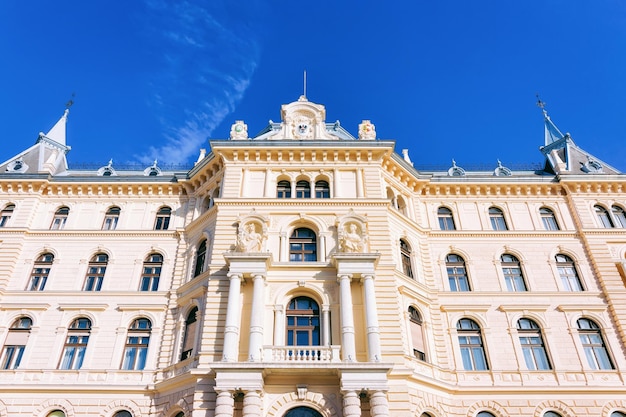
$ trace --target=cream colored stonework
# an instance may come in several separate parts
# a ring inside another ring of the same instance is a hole
[[[626,207],[626,178],[621,174],[560,176],[512,171],[511,177],[468,171],[461,179],[442,172],[420,172],[394,151],[394,142],[376,139],[374,125],[365,120],[356,139],[338,126],[325,123],[325,107],[303,99],[283,106],[281,124],[273,123],[259,137],[249,138],[244,122],[234,123],[230,141],[211,141],[211,151],[188,172],[162,172],[157,178],[117,171],[115,178],[69,169],[64,176],[0,174],[0,210],[14,203],[10,218],[0,230],[0,340],[5,351],[16,331],[9,327],[20,317],[29,317],[33,323],[18,368],[0,370],[0,416],[44,416],[57,409],[69,416],[112,416],[123,410],[137,416],[284,416],[295,407],[307,407],[326,417],[422,417],[474,417],[483,410],[497,417],[541,417],[549,410],[566,417],[611,417],[614,411],[626,413],[626,266],[626,235],[621,227],[603,228],[593,206]],[[542,370],[528,370],[517,324],[523,317],[538,324],[550,367]],[[79,316],[92,321],[81,369],[61,369],[70,325]],[[143,370],[123,370],[131,324],[138,318],[150,319],[149,343]],[[487,369],[465,370],[458,322],[469,318],[479,327]],[[315,343],[295,347],[289,331],[299,316],[291,304],[302,296],[316,302]],[[581,317],[597,323],[612,369],[593,370],[576,324]],[[446,257],[451,254],[463,257],[470,292],[452,291]],[[100,291],[84,291],[94,254],[109,255]],[[31,291],[34,264],[44,252],[54,255],[43,291]],[[504,254],[517,257],[527,291],[509,291]],[[163,256],[158,287],[142,291],[142,278],[151,253]],[[583,291],[569,291],[555,256],[564,254],[573,261]],[[115,230],[102,230],[106,211],[114,205],[121,209]],[[490,209],[500,208],[509,230],[493,231]],[[449,208],[455,230],[441,230],[438,209]],[[546,230],[540,210],[549,207],[560,230]],[[57,209],[70,208],[63,229],[51,230]],[[163,206],[171,209],[168,228],[158,228],[157,215]],[[280,181],[289,182],[289,198],[277,198]],[[409,311],[417,311],[422,319],[419,326]]]

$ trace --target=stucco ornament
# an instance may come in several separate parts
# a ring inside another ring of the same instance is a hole
[[[244,140],[248,139],[248,130],[247,125],[242,120],[238,120],[231,126],[230,137],[231,140]]]
[[[305,116],[299,116],[294,119],[293,124],[293,129],[292,131],[294,138],[303,139],[309,139],[313,137],[312,120]]]
[[[367,236],[356,223],[347,223],[339,230],[339,251],[346,253],[363,253],[364,251],[367,240]]]
[[[370,120],[363,120],[361,124],[359,124],[359,134],[358,132],[359,139],[364,140],[374,140],[376,139],[376,135],[375,126],[376,125],[372,124]]]
[[[263,248],[266,238],[265,234],[259,232],[260,226],[253,222],[249,222],[239,228],[236,247],[238,252],[258,253],[263,251]]]

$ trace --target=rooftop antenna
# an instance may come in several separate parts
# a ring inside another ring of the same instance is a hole
[[[306,89],[307,83],[306,74],[306,70],[304,70],[304,75],[303,80],[304,78],[303,85],[304,83],[303,93],[303,97],[306,98]]]

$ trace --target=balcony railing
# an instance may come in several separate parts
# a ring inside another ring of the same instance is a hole
[[[263,360],[266,362],[278,362],[303,363],[314,362],[321,363],[340,362],[340,346],[266,346],[264,349],[264,356]]]

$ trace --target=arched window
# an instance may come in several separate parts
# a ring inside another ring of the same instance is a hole
[[[133,416],[129,411],[125,410],[119,410],[121,411],[117,411],[113,416],[114,417],[133,417]]]
[[[403,239],[400,239],[400,251],[402,267],[404,274],[413,279],[413,275],[411,261],[411,249],[407,242]]]
[[[452,211],[446,207],[439,207],[437,213],[440,230],[456,230]]]
[[[481,411],[475,416],[478,417],[496,417],[493,414],[487,411]]]
[[[285,417],[322,417],[322,414],[321,414],[315,410],[308,407],[303,406],[299,406],[289,410],[284,416]]]
[[[163,260],[163,256],[157,253],[149,254],[144,262],[140,285],[140,291],[157,291],[159,283]]]
[[[173,417],[185,417],[184,413],[182,412],[180,412],[178,413]]]
[[[59,230],[63,229],[67,220],[69,213],[69,207],[63,206],[58,209],[55,213],[50,227],[51,230]]]
[[[98,253],[92,257],[88,265],[87,273],[85,279],[83,290],[86,291],[100,291],[103,283],[103,279],[105,274],[108,262],[108,255],[104,253]]]
[[[15,204],[9,204],[4,207],[4,208],[0,213],[0,227],[5,227],[8,225],[9,221],[11,218],[15,208]]]
[[[515,256],[508,254],[503,254],[501,257],[501,265],[507,288],[508,291],[515,292],[520,292],[527,291],[527,289],[519,260]]]
[[[528,370],[549,370],[551,367],[547,354],[540,327],[533,320],[526,318],[518,319],[517,325],[517,329],[522,350],[525,362]]]
[[[500,208],[494,207],[489,207],[489,216],[492,228],[492,230],[497,231],[504,231],[508,229],[505,219],[504,214]]]
[[[88,318],[82,317],[72,322],[68,329],[62,357],[59,365],[59,369],[66,370],[74,369],[75,370],[81,368],[89,339],[91,328],[91,322]]]
[[[66,417],[66,415],[63,411],[59,410],[55,410],[51,412],[46,416],[49,417]]]
[[[590,368],[595,370],[602,369],[614,369],[613,365],[608,353],[602,334],[600,327],[592,320],[585,318],[579,318],[577,322],[578,331],[580,339],[582,345]]]
[[[626,214],[623,208],[619,206],[613,204],[612,208],[612,212],[616,227],[622,228],[626,228]]]
[[[296,297],[290,301],[286,311],[287,322],[287,326],[286,330],[288,346],[320,346],[320,313],[318,304],[312,299],[308,297]]]
[[[315,198],[330,198],[330,190],[329,183],[326,181],[320,180],[315,182]]]
[[[422,417],[433,417],[431,414],[427,413],[423,413],[419,416]]]
[[[487,370],[488,368],[482,339],[481,330],[478,324],[475,321],[465,318],[458,321],[457,326],[457,330],[463,365],[465,370]]]
[[[398,196],[397,199],[397,208],[399,212],[406,216],[407,214],[407,205],[405,200],[402,196]]]
[[[458,292],[471,291],[470,287],[464,259],[460,256],[455,254],[450,254],[446,256],[446,267],[451,291]]]
[[[102,230],[115,230],[118,222],[121,210],[118,206],[113,206],[108,209],[105,215],[104,220],[102,227]]]
[[[396,197],[394,191],[390,188],[388,187],[386,190],[386,194],[387,198],[390,202],[392,207],[397,209],[397,202]]]
[[[207,244],[207,240],[205,239],[199,244],[197,251],[196,249],[194,276],[195,277],[201,274],[205,271],[206,267]]]
[[[408,308],[410,323],[413,353],[416,358],[423,361],[426,361],[424,335],[422,318],[418,310],[411,306]]]
[[[574,261],[568,256],[563,254],[557,254],[555,258],[557,267],[562,284],[565,290],[574,292],[583,291],[583,288],[576,269]]]
[[[543,226],[545,230],[549,230],[551,231],[556,230],[560,230],[554,212],[550,209],[546,207],[542,207],[539,211]]]
[[[9,369],[16,369],[19,367],[30,333],[32,325],[32,320],[28,317],[24,316],[15,320],[10,327],[7,337],[5,341],[0,360],[0,369],[8,370]]]
[[[181,361],[186,359],[192,356],[195,344],[196,331],[198,323],[197,318],[198,308],[194,307],[189,313],[186,320],[185,324],[181,357]]]
[[[310,198],[311,194],[310,184],[309,182],[304,180],[301,180],[296,182],[296,198]]]
[[[607,209],[602,206],[598,205],[595,205],[594,207],[596,214],[596,215],[601,226],[605,228],[613,228],[614,226],[609,213]]]
[[[47,282],[54,259],[54,255],[50,253],[42,253],[37,259],[34,263],[30,276],[28,288],[29,291],[43,291]]]
[[[558,413],[554,411],[548,411],[544,413],[542,417],[562,417],[561,414]]]
[[[140,318],[133,321],[133,322],[128,330],[122,365],[122,370],[143,370],[145,366],[150,338],[152,325],[150,320],[146,318]]]
[[[289,260],[292,262],[312,262],[317,261],[317,257],[316,250],[317,250],[316,235],[311,229],[305,228],[296,228],[293,232],[289,240]]]
[[[169,226],[171,214],[171,208],[167,206],[163,206],[157,211],[154,230],[167,230]]]
[[[290,182],[285,180],[282,180],[277,183],[277,198],[291,198],[291,186]]]
[[[610,417],[626,417],[626,414],[622,412],[618,411],[613,411],[615,412],[612,412]]]

